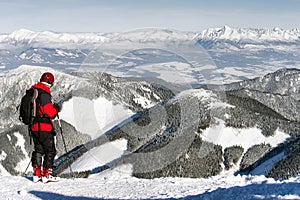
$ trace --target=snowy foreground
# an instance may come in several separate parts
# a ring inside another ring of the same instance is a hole
[[[70,200],[81,199],[85,200],[100,199],[300,199],[300,176],[291,178],[288,180],[276,180],[259,176],[216,176],[211,178],[205,179],[177,178],[162,178],[150,180],[146,179],[138,179],[130,176],[126,170],[118,169],[108,170],[100,174],[93,175],[86,179],[63,179],[57,183],[50,183],[46,184],[38,183],[33,183],[29,177],[6,176],[0,177],[1,187],[0,191],[1,195],[0,199],[22,199],[26,200],[37,199],[49,199],[53,200],[60,199],[66,199]]]

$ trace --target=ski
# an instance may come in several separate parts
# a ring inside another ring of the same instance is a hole
[[[60,178],[58,177],[51,176],[47,177],[42,177],[41,181],[42,179],[42,183],[46,184],[52,182],[59,182],[60,180]]]
[[[53,177],[53,176],[46,178],[48,177],[42,177],[35,176],[31,177],[32,178],[28,177],[26,178],[30,180],[34,183],[45,183],[43,184],[52,183],[58,182],[60,181],[60,177]]]

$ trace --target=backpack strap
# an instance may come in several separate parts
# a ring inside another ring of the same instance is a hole
[[[32,119],[36,118],[37,114],[37,107],[36,100],[39,94],[39,93],[37,89],[33,89],[34,91],[32,102],[33,104],[33,108]]]
[[[33,89],[33,96],[31,102],[33,106],[33,108],[31,112],[32,112],[31,115],[30,122],[28,126],[28,131],[30,139],[30,145],[32,144],[32,140],[31,127],[34,123],[34,122],[36,115],[37,112],[36,107],[36,100],[38,96],[38,90],[34,88]]]

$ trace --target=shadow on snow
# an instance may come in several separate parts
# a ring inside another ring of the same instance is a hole
[[[284,183],[272,184],[264,182],[260,184],[254,184],[243,186],[236,186],[229,188],[219,188],[215,190],[210,192],[206,192],[198,195],[194,195],[185,197],[179,199],[191,200],[202,199],[208,200],[223,199],[229,199],[233,200],[235,199],[239,200],[244,199],[262,199],[266,200],[277,199],[282,199],[289,198],[287,199],[295,198],[299,199],[300,193],[300,183]],[[286,197],[289,195],[296,195],[293,197]]]
[[[266,200],[277,199],[282,199],[286,198],[291,199],[297,198],[298,200],[300,196],[300,183],[289,183],[269,184],[265,182],[259,184],[254,184],[243,186],[235,186],[231,188],[220,188],[210,192],[206,192],[201,194],[196,195],[192,195],[180,198],[161,198],[167,200],[202,200],[200,199],[208,200],[213,199],[211,200],[220,199],[239,199],[237,200],[246,199],[262,199]],[[34,195],[39,198],[44,199],[58,200],[62,199],[71,200],[86,200],[117,199],[115,198],[102,198],[92,197],[72,196],[68,196],[49,192],[35,191],[30,191],[29,193]],[[146,198],[140,197],[137,199],[148,199]],[[150,198],[153,199],[160,199],[158,198]]]
[[[54,193],[50,192],[36,191],[31,191],[27,193],[29,193],[32,194],[41,199],[45,199],[58,200],[89,200],[99,200],[104,198],[83,197],[81,196],[68,196],[61,194]]]

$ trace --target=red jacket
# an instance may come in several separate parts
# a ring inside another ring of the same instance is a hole
[[[45,85],[44,84],[39,82],[31,87],[31,88],[40,89],[44,91],[43,93],[39,94],[38,99],[39,97],[38,113],[39,116],[46,116],[50,118],[50,123],[45,123],[39,122],[41,123],[35,123],[31,126],[31,130],[34,131],[52,131],[53,119],[57,114],[58,113],[56,109],[54,107],[51,99],[50,88]],[[51,122],[52,124],[52,125],[50,124]]]

